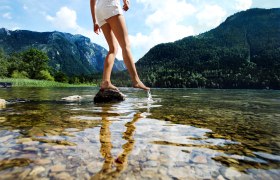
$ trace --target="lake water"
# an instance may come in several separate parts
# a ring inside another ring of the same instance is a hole
[[[152,100],[148,100],[147,95],[144,91],[137,90],[130,88],[119,88],[127,96],[125,102],[110,104],[95,104],[91,101],[99,89],[95,88],[13,88],[11,89],[0,89],[0,97],[9,101],[5,108],[0,109],[0,179],[128,179],[261,179],[279,179],[280,172],[280,91],[258,90],[218,90],[196,89],[152,89]],[[62,98],[75,95],[81,96],[81,100],[62,100]]]

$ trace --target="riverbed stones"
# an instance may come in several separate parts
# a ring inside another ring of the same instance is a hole
[[[7,107],[6,106],[6,101],[4,99],[0,99],[0,109]]]
[[[116,102],[120,102],[125,100],[125,95],[119,91],[118,90],[110,89],[107,89],[103,90],[99,90],[99,92],[95,95],[94,100],[95,103],[99,103]]]

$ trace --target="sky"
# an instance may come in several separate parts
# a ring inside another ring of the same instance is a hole
[[[135,62],[142,57],[154,46],[160,43],[172,42],[188,36],[195,35],[208,31],[216,27],[221,23],[229,16],[235,13],[252,8],[280,8],[280,0],[130,0],[130,9],[124,13],[128,29],[131,47]],[[90,38],[92,42],[100,45],[108,49],[108,46],[102,33],[98,35],[93,33],[93,26],[90,9],[90,0],[0,0],[0,26],[12,30],[20,29],[43,32],[48,31],[59,31],[74,34],[81,34]],[[117,58],[122,59],[120,47]]]

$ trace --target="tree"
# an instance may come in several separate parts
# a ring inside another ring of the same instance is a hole
[[[60,71],[58,72],[56,72],[55,76],[54,74],[55,81],[59,82],[68,83],[68,78],[66,74]]]
[[[48,69],[48,63],[49,59],[46,53],[34,48],[27,49],[29,50],[20,53],[20,56],[22,60],[24,63],[23,68],[24,66],[24,71],[26,71],[31,79],[40,79],[41,77],[41,71],[47,71]]]
[[[3,50],[1,48],[0,51],[0,77],[6,77],[8,74],[8,62]]]

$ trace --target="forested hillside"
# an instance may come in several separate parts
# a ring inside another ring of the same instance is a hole
[[[64,73],[69,76],[88,75],[95,73],[101,73],[103,70],[104,59],[107,54],[107,50],[100,46],[96,44],[90,42],[90,39],[81,35],[73,35],[68,33],[56,32],[37,32],[22,30],[11,31],[1,27],[0,32],[0,48],[6,55],[10,55],[13,53],[17,53],[25,51],[31,48],[34,48],[46,53],[49,59],[49,64],[55,71]],[[112,71],[119,71],[124,70],[125,67],[123,61],[116,60]]]
[[[280,8],[274,9],[252,9],[235,14],[229,17],[218,27],[208,32],[195,36],[187,37],[172,43],[160,44],[154,47],[142,58],[136,64],[141,76],[148,86],[157,87],[198,87],[221,88],[267,88],[280,89]]]

